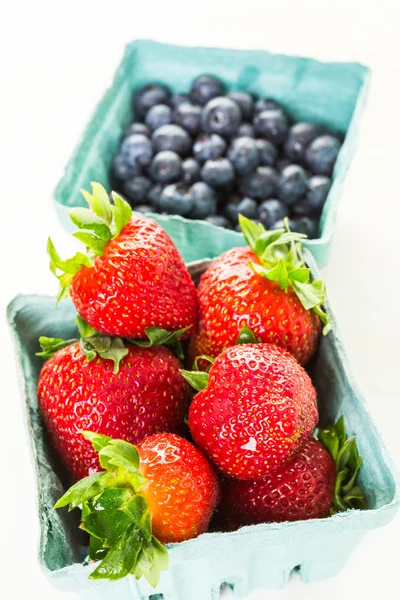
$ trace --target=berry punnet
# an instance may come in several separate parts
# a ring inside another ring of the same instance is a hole
[[[93,579],[117,580],[131,574],[138,579],[144,576],[153,588],[159,583],[160,572],[168,569],[168,553],[163,544],[182,541],[196,537],[206,531],[213,512],[219,500],[218,480],[209,463],[199,450],[186,440],[174,434],[162,433],[148,437],[135,447],[123,440],[115,439],[86,430],[82,435],[92,443],[103,471],[99,471],[77,482],[56,502],[55,509],[69,505],[69,510],[82,507],[81,528],[90,535],[90,559],[101,561],[89,577]]]
[[[242,327],[249,327],[262,342],[275,344],[289,351],[301,364],[305,364],[315,352],[322,325],[324,335],[330,331],[330,320],[321,307],[327,298],[323,281],[312,281],[310,269],[306,267],[302,253],[301,240],[306,236],[283,229],[270,231],[240,215],[239,220],[242,231],[249,247],[234,248],[224,253],[211,264],[202,276],[198,289],[199,311],[199,323],[195,334],[191,340],[190,352],[192,360],[203,354],[215,357],[226,348],[234,344]]]
[[[88,324],[99,332],[107,335],[134,338],[146,338],[146,328],[157,327],[172,331],[185,329],[181,337],[188,337],[195,327],[197,315],[196,290],[183,260],[173,242],[156,222],[140,214],[132,214],[132,209],[117,193],[112,193],[113,205],[103,185],[92,183],[93,193],[82,192],[90,208],[75,208],[70,211],[70,218],[79,230],[72,235],[86,245],[87,253],[78,252],[71,258],[65,261],[60,258],[49,238],[48,245],[51,269],[60,281],[59,299],[69,294],[78,312]]]

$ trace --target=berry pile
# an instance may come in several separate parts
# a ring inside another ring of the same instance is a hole
[[[330,188],[333,168],[341,146],[339,138],[318,125],[305,122],[294,123],[279,103],[269,98],[257,98],[245,91],[226,91],[225,85],[213,75],[201,75],[193,81],[189,93],[172,94],[166,86],[152,82],[137,90],[133,98],[133,109],[136,120],[126,128],[119,153],[114,157],[111,176],[116,189],[125,196],[135,211],[179,215],[191,219],[201,219],[218,226],[239,231],[238,214],[259,222],[269,229],[282,227],[283,219],[289,216],[291,229],[305,234],[310,238],[318,237],[319,219]]]
[[[49,239],[48,246],[52,271],[60,280],[60,299],[69,293],[78,313],[77,322],[80,339],[40,338],[44,363],[38,382],[38,404],[54,448],[75,482],[55,506],[82,509],[81,528],[89,534],[89,558],[100,562],[90,576],[94,579],[117,579],[131,574],[156,586],[162,570],[168,569],[168,553],[163,544],[188,540],[206,532],[213,518],[213,530],[232,530],[245,525],[326,517],[336,512],[365,506],[364,494],[355,481],[361,464],[354,437],[347,438],[343,420],[315,434],[319,418],[316,391],[305,366],[316,350],[320,334],[328,335],[331,325],[323,306],[326,296],[324,282],[314,280],[304,261],[300,242],[305,235],[290,231],[287,219],[283,230],[268,230],[240,214],[239,223],[249,248],[233,248],[216,259],[204,272],[196,289],[188,270],[171,239],[156,222],[136,212],[117,193],[112,193],[113,204],[103,186],[93,183],[93,193],[83,192],[90,208],[71,209],[70,217],[78,229],[73,235],[85,244],[87,253],[77,252],[72,258],[62,261]],[[198,88],[200,99],[209,89]],[[165,109],[153,117],[164,118]]]

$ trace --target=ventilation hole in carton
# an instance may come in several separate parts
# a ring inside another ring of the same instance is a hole
[[[234,594],[235,589],[235,585],[233,583],[227,582],[223,582],[220,586],[219,590],[220,598],[222,599],[226,599],[231,598],[231,594]]]
[[[297,565],[291,569],[289,576],[290,578],[294,578],[298,576],[300,572],[301,565]]]
[[[150,596],[149,596],[148,600],[165,600],[167,599],[164,599],[164,595],[162,594],[154,594]]]

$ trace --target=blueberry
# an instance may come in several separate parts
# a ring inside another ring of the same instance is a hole
[[[133,207],[142,204],[146,201],[148,193],[152,185],[151,181],[147,178],[142,176],[138,176],[131,179],[126,180],[123,185],[123,190],[127,197],[129,202]]]
[[[191,103],[191,100],[189,95],[185,93],[177,93],[172,96],[170,102],[172,107],[175,108],[184,103]]]
[[[279,110],[283,111],[283,109],[281,105],[276,101],[270,98],[262,98],[258,100],[257,100],[254,106],[254,113],[256,114],[261,112],[265,110]]]
[[[304,198],[293,206],[292,211],[294,215],[299,217],[306,216],[310,217],[315,216],[319,216],[321,213],[331,185],[331,179],[322,175],[315,175],[308,180],[308,190]]]
[[[268,140],[261,139],[257,139],[256,144],[259,154],[259,160],[261,165],[268,166],[273,166],[276,160],[278,152],[276,147]]]
[[[290,128],[287,139],[284,146],[285,155],[292,161],[301,163],[304,161],[306,148],[315,138],[321,135],[322,129],[320,126],[310,123],[302,122],[298,122]]]
[[[290,165],[285,167],[281,173],[279,184],[279,198],[288,205],[292,205],[301,199],[304,195],[307,189],[307,177],[303,168],[298,165]]]
[[[200,181],[191,186],[191,194],[194,203],[194,207],[189,216],[194,219],[202,219],[208,216],[216,214],[217,206],[217,199],[214,190],[206,183]]]
[[[217,134],[207,134],[203,133],[198,136],[193,146],[193,154],[197,161],[202,163],[207,160],[220,158],[225,154],[227,146],[225,140]]]
[[[186,103],[181,103],[174,111],[174,122],[179,125],[185,129],[192,135],[196,135],[200,131],[201,127],[200,123],[202,110],[200,106],[192,104]]]
[[[225,86],[221,81],[214,76],[204,74],[206,75],[201,75],[194,79],[191,86],[191,98],[198,104],[204,105],[212,99],[216,97],[221,96],[225,93]]]
[[[307,166],[316,174],[326,175],[330,176],[331,174],[341,146],[341,142],[335,137],[328,135],[323,135],[313,140],[307,148],[305,157]]]
[[[278,176],[276,171],[271,167],[263,166],[257,168],[255,171],[243,177],[240,183],[240,189],[244,196],[249,196],[257,200],[262,200],[273,197],[276,193],[278,185]]]
[[[227,218],[221,215],[212,215],[205,218],[205,221],[215,226],[216,226],[228,229],[232,229],[232,225],[231,224]]]
[[[236,225],[238,222],[238,218],[239,212],[238,207],[240,202],[234,202],[230,201],[225,205],[224,210],[224,216],[233,224],[231,225]]]
[[[150,205],[140,205],[134,207],[134,211],[137,212],[144,214],[145,213],[154,212],[154,207]]]
[[[145,120],[146,125],[152,130],[154,130],[164,125],[172,123],[172,109],[168,106],[163,104],[159,104],[154,106],[150,108],[146,115]]]
[[[118,154],[113,158],[112,167],[112,172],[114,176],[118,179],[122,181],[140,175],[140,168],[137,164],[133,166],[126,163],[125,158],[122,154]]]
[[[276,163],[276,167],[279,171],[283,171],[285,168],[291,164],[292,164],[290,160],[288,158],[284,157],[281,157],[277,159]]]
[[[133,167],[139,166],[144,167],[149,165],[152,159],[153,152],[150,140],[144,134],[132,134],[124,139],[121,148],[121,152],[127,164]]]
[[[165,150],[170,150],[175,152],[181,156],[186,156],[190,151],[192,143],[188,133],[180,126],[173,124],[167,124],[155,130],[152,135],[152,142],[155,153]]]
[[[160,183],[171,183],[178,180],[181,176],[182,172],[182,163],[178,154],[172,151],[162,151],[155,155],[151,163],[150,172],[152,179]]]
[[[276,144],[280,144],[284,142],[287,136],[289,124],[285,114],[280,110],[263,110],[256,115],[253,122],[256,134],[271,141]]]
[[[201,175],[203,180],[210,185],[217,187],[223,187],[228,185],[234,180],[235,176],[233,167],[230,161],[225,158],[221,158],[214,160],[207,160],[201,170]]]
[[[200,180],[200,170],[201,168],[198,162],[194,158],[190,157],[182,161],[182,174],[181,178],[182,182],[186,183],[186,184],[190,185]]]
[[[147,196],[147,201],[156,209],[160,208],[159,207],[159,203],[162,192],[164,188],[165,187],[161,184],[154,184],[150,189]]]
[[[225,97],[218,97],[209,101],[203,109],[202,111],[201,120],[203,129],[208,133],[217,133],[224,136],[231,136],[236,133],[241,122],[241,112],[238,104],[229,98]]]
[[[145,124],[143,123],[136,122],[130,124],[125,128],[124,133],[124,137],[128,137],[130,135],[138,133],[139,134],[145,135],[146,137],[150,137],[151,135],[151,131],[149,127]]]
[[[275,230],[280,229],[286,230],[286,228],[284,220],[283,219],[275,222],[271,227],[271,229]],[[289,227],[292,232],[298,232],[295,228],[296,223],[295,220],[289,219],[288,222]],[[303,232],[299,232],[297,233],[301,233]]]
[[[242,91],[233,91],[228,94],[229,98],[233,100],[238,104],[242,114],[242,118],[245,120],[250,120],[253,115],[254,106],[254,102],[253,98],[250,93]]]
[[[139,88],[135,93],[133,97],[133,108],[135,116],[139,119],[143,119],[148,110],[153,106],[159,104],[168,104],[171,96],[170,92],[166,86],[156,83],[152,83]]]
[[[228,152],[228,157],[238,174],[240,175],[248,173],[254,170],[259,165],[259,153],[255,139],[248,137],[241,137],[233,140]]]
[[[161,194],[159,204],[159,209],[161,212],[165,212],[169,214],[177,214],[183,216],[187,216],[193,209],[194,203],[189,187],[182,183],[174,183],[166,186]]]
[[[258,211],[257,202],[251,198],[246,197],[241,200],[241,202],[237,205],[238,213],[250,219],[256,219],[258,216]]]
[[[297,219],[292,219],[290,226],[291,230],[296,232],[306,234],[309,239],[314,239],[319,236],[318,225],[318,221],[311,219],[307,217],[302,217]]]
[[[266,229],[271,229],[274,224],[278,221],[283,220],[289,213],[289,209],[285,204],[280,201],[276,199],[270,199],[264,201],[259,205],[258,210],[258,215],[261,222]]]
[[[242,123],[239,127],[236,134],[236,137],[248,137],[255,138],[255,134],[253,125],[249,123]]]

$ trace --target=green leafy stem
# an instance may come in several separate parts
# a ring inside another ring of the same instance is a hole
[[[140,464],[139,454],[135,446],[121,440],[116,440],[101,434],[86,431],[82,433],[92,444],[99,456],[100,464],[104,471],[97,472],[77,482],[55,504],[56,509],[68,506],[70,511],[78,507],[82,508],[81,523],[80,527],[90,535],[89,554],[90,559],[101,561],[89,577],[96,580],[101,579],[116,580],[131,574],[137,579],[143,576],[154,588],[158,584],[161,571],[167,570],[169,563],[167,550],[152,534],[152,517],[145,498],[140,492],[147,480],[141,475],[139,468]]]
[[[346,429],[343,417],[340,417],[335,425],[328,426],[317,431],[318,438],[330,453],[335,461],[336,467],[336,475],[333,500],[330,512],[331,515],[351,509],[363,509],[367,508],[366,500],[363,491],[357,483],[357,479],[358,473],[363,461],[359,455],[356,443],[356,436],[347,437]]]
[[[290,231],[287,218],[285,221],[286,230],[282,229],[267,231],[261,224],[257,224],[239,214],[239,223],[246,242],[260,260],[261,264],[250,262],[249,266],[259,275],[268,280],[277,282],[285,292],[291,287],[306,310],[313,310],[318,316],[323,324],[323,334],[326,335],[331,329],[329,318],[322,308],[322,306],[326,299],[326,289],[323,280],[311,280],[310,269],[306,267],[302,252],[302,239],[306,238],[305,235]]]
[[[62,260],[58,254],[50,238],[48,240],[47,249],[50,259],[50,269],[60,282],[60,290],[58,296],[58,301],[69,295],[69,287],[75,275],[85,266],[89,268],[93,266],[93,259],[97,256],[102,256],[105,248],[109,241],[119,235],[132,216],[132,210],[129,204],[120,196],[112,191],[112,204],[106,190],[100,183],[92,182],[92,194],[82,189],[82,193],[90,208],[79,207],[69,210],[69,217],[79,230],[72,235],[86,246],[86,254],[78,252],[70,259]]]

